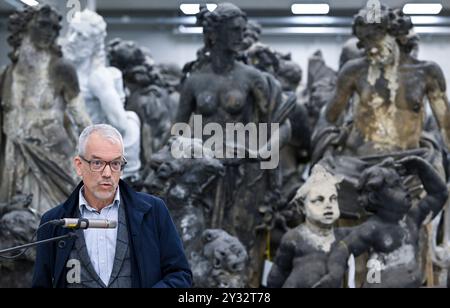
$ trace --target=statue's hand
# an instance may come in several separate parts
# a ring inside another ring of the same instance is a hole
[[[416,173],[419,166],[423,165],[427,165],[426,161],[420,157],[416,156],[408,156],[396,162],[395,165],[396,169],[400,171],[401,175],[402,173],[407,174]]]
[[[334,281],[335,281],[331,274],[327,274],[321,278],[316,284],[311,287],[314,288],[325,288],[329,287],[332,283]]]

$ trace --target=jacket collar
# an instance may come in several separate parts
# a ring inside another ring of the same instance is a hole
[[[143,213],[144,214],[151,210],[152,205],[138,198],[137,193],[126,183],[120,179],[119,184],[121,199],[126,206]],[[63,205],[64,211],[64,217],[75,217],[73,216],[75,213],[79,203],[79,193],[84,184],[81,181],[76,188],[72,193],[67,200]]]

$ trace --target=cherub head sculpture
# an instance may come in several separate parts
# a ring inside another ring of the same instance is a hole
[[[306,182],[297,192],[292,202],[297,206],[297,209],[305,215],[307,221],[319,227],[329,227],[333,225],[340,216],[340,212],[338,202],[338,186],[341,181],[341,179],[333,175],[320,165],[315,165],[310,176]]]
[[[360,194],[358,202],[368,211],[384,217],[391,218],[395,220],[400,220],[407,214],[412,205],[412,197],[402,178],[395,167],[393,161],[387,160],[379,164],[367,169],[363,172],[359,181],[358,188]]]

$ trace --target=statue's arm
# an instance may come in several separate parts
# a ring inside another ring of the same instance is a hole
[[[181,90],[179,106],[175,119],[175,123],[188,123],[193,112],[195,107],[195,98],[193,88],[192,89],[193,84],[189,78],[183,83]]]
[[[434,218],[443,208],[448,198],[448,190],[445,182],[432,165],[422,158],[415,156],[410,156],[398,162],[400,164],[405,167],[407,174],[416,174],[420,179],[427,195],[419,202],[419,204],[411,209],[409,214],[419,226],[420,226],[429,219]]]
[[[251,75],[250,75],[252,79],[252,83],[251,92],[255,99],[256,105],[263,115],[267,117],[271,103],[271,90],[274,91],[277,89],[270,89],[270,85],[264,75],[255,69]]]
[[[428,74],[427,75],[427,95],[434,115],[436,119],[438,124],[445,143],[446,143],[447,149],[450,149],[450,113],[449,104],[446,92],[446,83],[444,75],[441,69],[437,64],[433,63],[429,63],[427,67]]]
[[[269,275],[267,283],[269,288],[281,288],[284,284],[292,270],[293,262],[295,255],[295,247],[293,242],[287,238],[287,233],[283,238],[280,246],[277,253],[273,266]]]
[[[109,68],[105,67],[104,68],[100,68],[94,71],[89,78],[89,88],[93,94],[99,101],[102,108],[110,124],[116,128],[124,137],[126,134],[128,121],[126,115],[126,111],[121,97],[116,88],[113,75]]]
[[[325,114],[326,120],[331,123],[335,124],[346,107],[355,90],[355,81],[358,71],[356,68],[359,67],[353,61],[349,61],[351,62],[346,63],[339,73],[337,81],[336,88],[330,102],[326,105]]]
[[[334,285],[343,281],[347,267],[347,262],[351,254],[356,257],[357,257],[371,248],[373,244],[375,233],[382,232],[375,222],[369,220],[361,225],[351,229],[349,234],[334,247],[328,259],[328,274],[321,279],[314,287]]]
[[[60,60],[55,65],[54,77],[56,82],[61,90],[66,104],[66,111],[69,116],[74,122],[77,128],[79,134],[83,129],[91,124],[91,120],[86,111],[84,100],[81,94],[77,74],[75,68],[67,62]]]

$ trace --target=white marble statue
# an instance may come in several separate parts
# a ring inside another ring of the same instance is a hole
[[[107,65],[105,50],[106,24],[103,18],[95,12],[86,9],[83,11],[75,14],[70,24],[63,46],[64,56],[75,64],[80,84],[81,91],[84,97],[88,112],[94,124],[105,123],[112,125],[120,131],[124,138],[126,159],[128,163],[124,171],[124,178],[136,178],[141,165],[140,160],[140,121],[135,112],[126,111],[124,107],[125,96],[121,72],[117,69]]]

